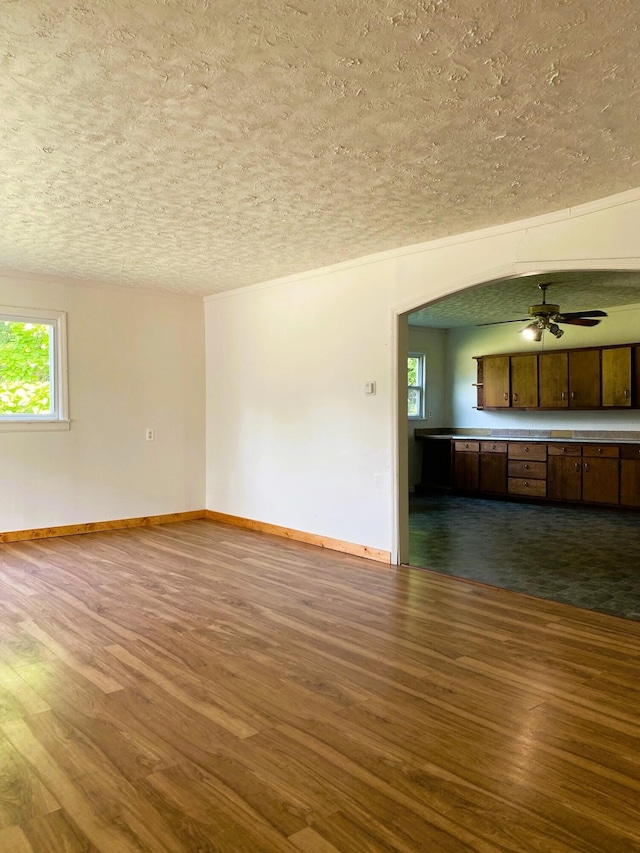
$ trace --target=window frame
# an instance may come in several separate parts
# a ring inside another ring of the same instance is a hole
[[[424,353],[416,352],[407,352],[407,358],[414,358],[418,359],[418,373],[419,385],[409,385],[407,380],[407,407],[408,407],[408,393],[413,390],[418,392],[419,396],[419,413],[416,415],[411,415],[407,409],[407,416],[409,420],[425,420],[426,375],[426,358]]]
[[[0,413],[0,432],[21,431],[68,430],[70,426],[68,404],[66,312],[54,310],[23,308],[0,305],[0,321],[21,322],[47,325],[51,327],[50,366],[51,411],[43,414]]]

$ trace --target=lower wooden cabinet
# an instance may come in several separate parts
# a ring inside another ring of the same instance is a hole
[[[557,445],[549,444],[547,497],[552,500],[565,501],[580,501],[582,496],[582,469],[581,446],[577,444],[565,445]]]
[[[467,441],[453,441],[453,486],[455,490],[464,493],[477,493],[479,489],[479,469],[480,465],[479,442]]]
[[[480,442],[479,491],[485,494],[505,494],[507,490],[507,442]]]
[[[453,441],[453,490],[466,494],[507,495],[562,501],[640,508],[640,445],[588,444],[551,442],[499,441]]]
[[[623,445],[620,449],[621,454],[620,465],[620,504],[624,506],[633,507],[640,507],[640,445]]]

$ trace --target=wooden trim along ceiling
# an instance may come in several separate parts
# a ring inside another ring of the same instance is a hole
[[[14,531],[0,532],[0,543],[4,543],[82,534],[110,530],[150,526],[162,524],[203,519],[290,539],[388,564],[392,563],[390,552],[327,537],[210,510],[195,510],[186,512],[103,521]]]

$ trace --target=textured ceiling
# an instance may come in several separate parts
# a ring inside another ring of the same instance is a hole
[[[376,252],[563,208],[640,185],[638,25],[640,6],[636,0],[428,0],[417,2],[353,0],[0,0],[0,267],[207,294]]]
[[[538,286],[539,282],[551,284],[546,295],[546,302],[560,305],[561,311],[570,312],[609,308],[616,306],[640,303],[640,272],[589,271],[549,273],[505,279],[487,284],[480,285],[455,294],[409,315],[409,325],[437,328],[450,328],[494,323],[528,318],[529,305],[542,303],[543,295]]]

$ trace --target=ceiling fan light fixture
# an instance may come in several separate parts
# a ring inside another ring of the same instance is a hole
[[[534,322],[529,325],[522,331],[522,335],[528,340],[539,342],[542,338],[542,329],[537,322]]]
[[[551,333],[558,339],[561,338],[565,331],[561,329],[556,323],[551,323],[548,328]]]

